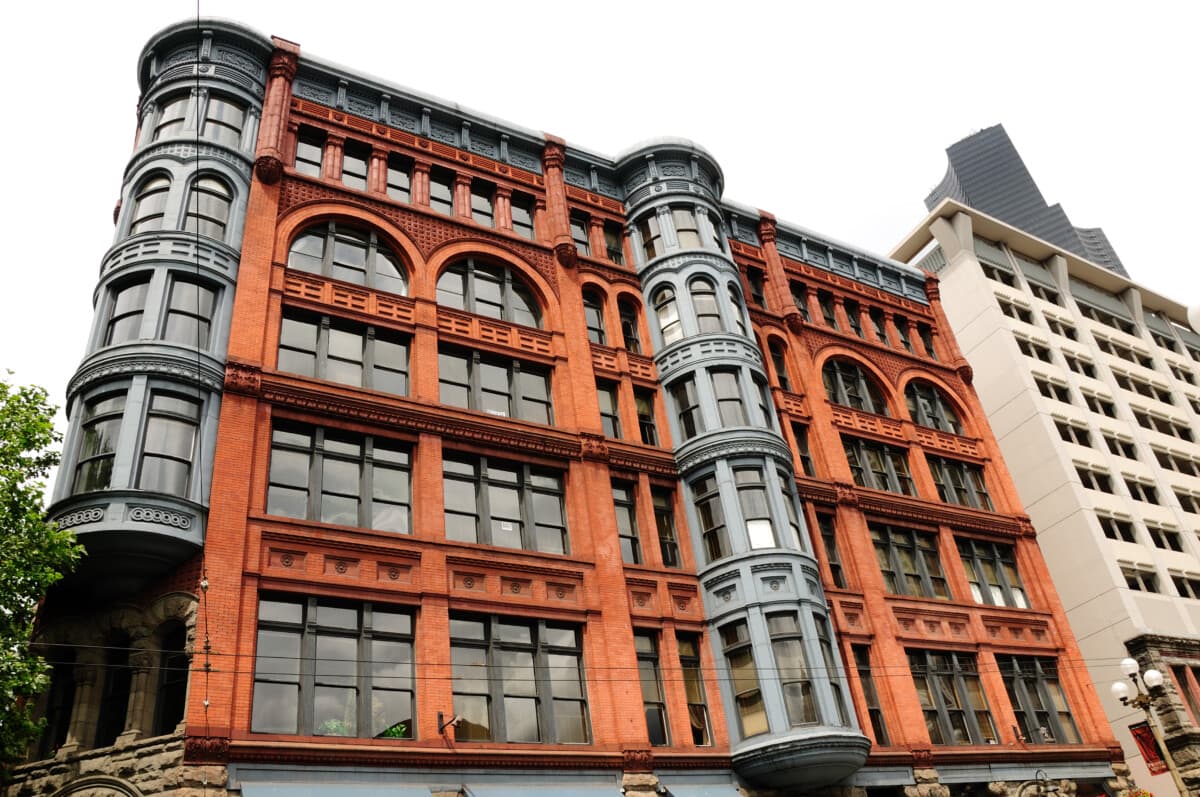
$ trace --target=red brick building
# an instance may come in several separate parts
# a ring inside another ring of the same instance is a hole
[[[250,797],[314,790],[376,790],[408,794],[656,791],[682,795],[902,790],[910,797],[974,793],[1025,795],[1050,783],[1089,794],[1122,788],[1120,760],[1042,560],[940,307],[935,278],[721,199],[721,169],[707,152],[685,140],[653,142],[613,160],[311,59],[297,45],[213,21],[199,44],[190,24],[167,29],[143,53],[143,121],[135,163],[166,157],[172,128],[218,146],[219,97],[240,112],[237,139],[248,185],[201,189],[199,166],[180,223],[198,239],[216,231],[237,248],[235,291],[202,278],[215,297],[192,315],[225,328],[222,389],[199,409],[219,420],[195,422],[191,454],[154,454],[211,481],[202,550],[172,549],[113,596],[141,613],[178,590],[192,656],[184,722],[161,738],[164,666],[98,662],[47,699],[47,715],[66,712],[59,757],[22,768],[14,793],[80,788],[61,764],[82,755],[94,771],[136,784],[137,763],[105,768],[150,747],[185,773],[155,790],[239,789]],[[65,469],[84,474],[56,492],[58,516],[84,512],[119,479],[124,455],[144,490],[151,442],[113,448],[107,481],[93,475],[109,453],[95,442],[108,393],[79,392]],[[116,248],[163,239],[171,217],[153,224],[155,171],[132,170]],[[102,291],[94,349],[103,358],[125,313],[121,281]],[[126,713],[113,749],[94,748],[92,687],[104,695],[99,717]],[[163,390],[123,404],[122,427],[152,428]],[[119,566],[123,543],[100,527],[79,536]],[[69,647],[77,608],[47,618],[47,638]],[[151,652],[170,650],[145,619],[126,636]],[[236,93],[235,68],[262,78],[256,100]],[[205,101],[183,111],[171,102],[199,78]],[[112,687],[131,666],[131,686]]]

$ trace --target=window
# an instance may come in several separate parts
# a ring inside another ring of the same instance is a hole
[[[499,417],[509,417],[545,424],[552,423],[550,375],[549,369],[543,366],[501,356],[488,355],[475,351],[443,347],[439,351],[439,396],[442,403],[482,412]]]
[[[1143,351],[1135,349],[1122,343],[1096,335],[1095,337],[1097,346],[1103,352],[1119,357],[1128,361],[1151,369],[1155,368],[1153,358]]]
[[[1122,389],[1169,404],[1173,403],[1173,397],[1169,390],[1139,377],[1132,376],[1118,371],[1114,371],[1114,380]]]
[[[395,153],[390,153],[387,159],[386,192],[389,198],[406,203],[411,202],[412,174],[413,163],[410,159]]]
[[[870,523],[869,528],[876,555],[888,592],[907,596],[950,599],[950,595],[946,580],[941,569],[936,534],[877,523]]]
[[[590,739],[579,627],[550,621],[450,613],[453,710],[462,719],[456,727],[455,739],[460,742],[480,741],[584,744]]]
[[[1063,357],[1068,367],[1072,371],[1091,378],[1096,378],[1096,370],[1093,363],[1089,360],[1064,351]]]
[[[411,533],[410,451],[408,446],[395,441],[281,421],[273,430],[267,501],[267,512],[274,515],[402,533]]]
[[[49,690],[44,712],[42,717],[47,721],[38,742],[37,755],[38,760],[52,758],[60,747],[66,743],[75,696],[75,676],[76,664],[74,651],[67,649],[57,648],[47,656],[47,663],[51,664]]]
[[[933,360],[938,360],[932,328],[930,325],[923,323],[917,323],[917,331],[925,350],[926,356]]]
[[[1190,711],[1193,725],[1200,721],[1200,667],[1183,663],[1169,665],[1175,683],[1175,687]]]
[[[470,187],[471,197],[471,214],[474,222],[486,227],[495,227],[494,208],[494,201],[495,185],[481,180],[473,180]]]
[[[1159,504],[1156,488],[1151,484],[1140,481],[1141,480],[1126,477],[1124,481],[1131,497],[1136,500],[1153,504]]]
[[[1121,540],[1133,543],[1137,542],[1133,526],[1130,522],[1118,519],[1110,516],[1097,514],[1097,519],[1106,537],[1113,540]]]
[[[1086,406],[1093,412],[1112,418],[1116,418],[1116,410],[1115,405],[1111,399],[1093,394],[1082,390],[1083,395]]]
[[[1036,386],[1039,392],[1045,397],[1065,403],[1071,403],[1071,399],[1070,392],[1067,386],[1049,378],[1035,375],[1034,380]]]
[[[875,743],[881,746],[886,746],[890,743],[878,694],[871,669],[870,660],[870,646],[863,644],[854,644],[852,648],[856,669],[858,674],[874,737]]]
[[[1089,431],[1085,428],[1062,420],[1055,420],[1055,425],[1062,439],[1067,442],[1072,442],[1087,447],[1091,447],[1091,440]]]
[[[806,426],[799,424],[793,424],[792,427],[796,441],[797,451],[801,465],[802,473],[808,477],[815,477],[815,469],[808,439],[808,430]]]
[[[587,215],[572,210],[569,217],[569,223],[571,235],[575,248],[578,254],[584,256],[591,256],[589,237],[589,219]]]
[[[260,596],[251,731],[264,733],[412,739],[414,729],[413,616],[410,611],[382,604],[347,602],[315,597],[264,595]]]
[[[1081,742],[1058,678],[1056,661],[1050,658],[1010,655],[996,655],[997,662],[1005,683],[1006,689],[1025,742],[1036,744],[1077,744]]]
[[[612,493],[615,511],[617,528],[623,562],[630,564],[638,564],[642,562],[642,557],[636,517],[636,486],[632,483],[613,481],[612,486]]]
[[[781,389],[785,391],[791,391],[790,381],[786,364],[786,352],[782,343],[777,340],[772,340],[768,345],[771,361],[775,371],[777,380]]]
[[[605,241],[607,258],[616,265],[624,265],[623,240],[623,226],[618,223],[606,220],[603,224],[603,232]]]
[[[1076,465],[1076,471],[1082,485],[1089,489],[1096,490],[1111,494],[1113,491],[1112,483],[1110,475],[1106,472],[1086,466]]]
[[[1160,466],[1169,470],[1192,476],[1200,476],[1200,461],[1189,456],[1165,451],[1158,449],[1154,449],[1154,454]]]
[[[694,279],[688,285],[698,327],[700,333],[720,332],[724,330],[721,319],[718,301],[713,283],[706,279]]]
[[[658,289],[654,294],[653,303],[659,328],[663,339],[664,345],[668,345],[682,338],[682,329],[677,304],[675,292],[672,288],[664,286]]]
[[[737,620],[720,627],[719,632],[734,695],[740,734],[744,739],[769,731],[767,715],[754,660],[750,637],[746,620]]]
[[[85,403],[80,432],[81,438],[73,482],[72,494],[106,489],[110,486],[112,471],[125,402],[125,393],[103,395],[90,399]]]
[[[858,302],[851,300],[845,300],[843,304],[847,317],[848,323],[854,334],[861,338],[865,337],[862,325],[861,316],[861,307]]]
[[[1102,309],[1086,304],[1081,301],[1078,305],[1081,314],[1085,317],[1123,332],[1130,335],[1136,335],[1136,328],[1131,322],[1112,313]]]
[[[645,445],[658,446],[658,440],[656,428],[654,407],[655,399],[655,392],[650,390],[634,388],[634,397],[641,440]]]
[[[974,656],[966,653],[909,649],[907,655],[914,682],[924,713],[927,730],[933,744],[973,744],[996,743],[998,739],[978,675]]]
[[[1047,325],[1051,331],[1068,339],[1074,341],[1078,340],[1077,330],[1070,322],[1053,317],[1055,316],[1045,315]]]
[[[711,373],[720,422],[724,427],[749,425],[743,398],[740,389],[740,383],[737,371],[713,369]]]
[[[833,698],[834,704],[838,714],[837,719],[829,724],[849,725],[850,722],[840,680],[840,660],[834,652],[830,627],[826,617],[820,614],[813,613],[813,620],[817,633],[818,646],[821,650],[824,668]]]
[[[742,518],[748,534],[750,547],[755,549],[776,547],[778,543],[775,536],[762,469],[750,467],[737,467],[733,471]]]
[[[718,216],[707,210],[701,208],[700,215],[706,219],[708,223],[707,228],[702,234],[705,239],[705,244],[707,247],[717,251],[725,251],[725,248],[722,236],[722,222]]]
[[[1050,349],[1044,344],[1021,337],[1016,337],[1016,341],[1019,349],[1025,356],[1037,359],[1048,363],[1052,362],[1052,357]]]
[[[139,469],[138,488],[185,497],[189,491],[192,457],[200,419],[201,407],[200,401],[170,393],[154,392],[151,396]]]
[[[115,288],[109,320],[106,328],[105,345],[111,345],[140,340],[142,322],[149,284],[149,277],[145,277],[136,282],[128,283]]]
[[[853,437],[843,436],[844,451],[850,466],[854,480],[857,485],[909,495],[916,495],[907,465],[906,450],[901,448]]]
[[[1153,341],[1159,346],[1173,352],[1181,353],[1177,342],[1171,337],[1150,329],[1150,334]]]
[[[928,460],[940,499],[945,502],[992,511],[993,507],[986,485],[982,466],[951,459],[933,456],[928,456]]]
[[[183,278],[175,278],[171,284],[163,336],[164,340],[195,347],[201,350],[209,349],[210,344],[211,323],[216,307],[216,293],[214,289]]]
[[[163,229],[165,225],[164,218],[167,199],[170,187],[170,179],[162,174],[145,179],[136,190],[134,196],[134,204],[129,234],[134,235],[145,232]]]
[[[847,582],[841,561],[836,538],[836,523],[834,514],[819,512],[815,515],[827,560],[829,564],[833,586],[840,588],[847,588]]]
[[[762,271],[756,268],[749,268],[746,272],[747,283],[749,288],[749,294],[755,305],[766,310],[767,305],[764,288],[764,279]]]
[[[284,307],[278,357],[278,370],[387,392],[399,395],[407,395],[408,377],[408,337],[381,327],[364,326],[327,316],[319,316]]]
[[[894,325],[897,331],[897,335],[903,348],[910,353],[914,352],[909,333],[909,325],[907,319],[897,314],[894,318]]]
[[[1180,552],[1184,552],[1182,536],[1179,531],[1160,527],[1147,523],[1146,527],[1153,543],[1158,548]]]
[[[446,538],[450,540],[559,554],[568,552],[562,473],[533,465],[447,452],[443,459]]]
[[[914,422],[920,425],[959,435],[962,435],[962,426],[950,400],[942,391],[931,383],[920,380],[911,380],[905,388],[905,396],[908,410]]]
[[[217,178],[209,176],[201,176],[193,182],[189,196],[184,230],[188,232],[205,236],[220,240],[224,239],[232,201],[232,192],[225,182]]]
[[[1189,493],[1176,489],[1174,493],[1181,506],[1183,511],[1195,514],[1200,514],[1200,498]]]
[[[320,275],[402,295],[406,293],[406,277],[395,254],[378,237],[375,231],[353,228],[331,221],[310,227],[294,240],[289,251],[288,268]]]
[[[130,642],[127,636],[110,637],[106,642],[95,738],[95,747],[105,747],[113,745],[125,728],[129,701],[131,694],[133,671],[130,660]]]
[[[207,103],[206,116],[202,131],[202,137],[221,145],[236,149],[240,147],[242,130],[245,122],[246,111],[242,105],[220,97],[210,96]]]
[[[682,442],[688,440],[705,429],[701,413],[700,401],[693,376],[687,376],[673,383],[669,389],[678,414]]]
[[[712,744],[709,720],[701,671],[700,641],[698,635],[677,633],[677,639],[681,672],[688,708],[688,717],[692,735],[692,743],[697,746],[707,746]]]
[[[1033,324],[1033,317],[1031,312],[1027,307],[1016,303],[1004,296],[997,294],[996,296],[997,302],[1001,310],[1005,315],[1028,324]]]
[[[1191,429],[1185,422],[1180,421],[1134,408],[1132,412],[1137,423],[1144,428],[1151,429],[1190,442],[1194,441]]]
[[[658,643],[655,633],[644,631],[635,631],[634,638],[646,723],[650,744],[655,747],[669,744],[668,722],[659,663]]]
[[[619,318],[624,346],[630,353],[639,354],[641,350],[637,309],[627,299],[618,299],[618,306]]]
[[[695,508],[699,518],[707,561],[712,562],[731,555],[731,549],[717,482],[715,475],[709,474],[693,481],[689,484]]]
[[[186,116],[190,100],[189,95],[183,94],[165,100],[159,115],[152,140],[156,141],[161,139],[179,135],[184,130]]]
[[[157,736],[172,733],[185,716],[188,677],[190,666],[190,658],[186,650],[186,628],[180,623],[176,622],[169,625],[160,635],[160,647],[157,664],[159,672],[154,707],[154,718],[152,735]]]
[[[322,161],[325,139],[325,134],[321,131],[310,128],[302,127],[299,132],[294,166],[297,173],[319,178],[322,174]]]
[[[454,216],[454,189],[455,177],[454,173],[446,169],[438,167],[431,167],[429,179],[430,199],[430,208],[436,212],[449,216]]]
[[[511,197],[510,203],[512,227],[516,234],[529,240],[535,240],[534,215],[534,197],[522,193],[514,192]]]
[[[696,215],[691,208],[677,207],[671,207],[670,211],[680,249],[702,248],[698,222]]]
[[[822,377],[827,397],[831,402],[878,415],[888,415],[888,408],[879,389],[873,380],[856,364],[850,361],[836,358],[827,361],[822,369]]]
[[[604,299],[596,290],[588,289],[583,292],[582,296],[587,338],[591,343],[603,345],[606,341],[603,309]]]
[[[798,616],[795,612],[767,613],[766,619],[779,680],[783,691],[785,709],[791,726],[814,724],[820,721],[806,656],[804,650]]]
[[[737,288],[736,288],[732,282],[728,284],[728,291],[730,306],[732,309],[734,324],[738,333],[744,336],[747,334],[742,298]]]
[[[1196,381],[1191,371],[1182,367],[1176,365],[1172,363],[1168,363],[1169,370],[1176,378],[1191,385],[1195,385]],[[1170,398],[1164,399],[1159,399],[1170,402]]]
[[[1017,569],[1013,546],[1004,544],[964,538],[958,538],[957,543],[967,580],[970,585],[972,596],[976,603],[1023,608],[1031,608]]]
[[[618,405],[617,384],[598,381],[596,387],[597,398],[599,403],[602,432],[607,437],[618,439],[622,437]]]
[[[1171,571],[1171,579],[1179,596],[1184,598],[1193,599],[1200,599],[1200,577],[1185,575],[1176,571]]]
[[[436,301],[440,305],[492,318],[533,327],[540,327],[539,308],[529,287],[507,267],[470,258],[454,262],[444,270],[437,282]]]
[[[834,302],[832,294],[823,290],[818,290],[817,295],[818,305],[822,314],[823,320],[826,326],[837,331],[839,328],[834,307]]]
[[[362,191],[367,190],[368,166],[371,155],[371,149],[369,145],[353,141],[346,141],[343,148],[342,182],[346,187]]]
[[[642,245],[644,258],[647,262],[657,256],[662,249],[662,234],[659,219],[656,211],[650,211],[637,220],[636,225]]]
[[[1136,591],[1145,591],[1151,593],[1159,593],[1158,579],[1154,570],[1149,568],[1123,565],[1120,569],[1129,589]]]
[[[1010,287],[1016,287],[1016,282],[1012,274],[1006,269],[1001,268],[981,260],[980,265],[985,276],[989,279],[1000,283]]]
[[[806,287],[802,284],[793,280],[790,284],[790,290],[793,302],[795,306],[799,311],[802,318],[806,323],[811,321],[808,305],[808,295]]]
[[[1062,304],[1060,296],[1058,292],[1054,290],[1030,281],[1030,290],[1033,295],[1047,302],[1058,305]]]
[[[668,490],[660,488],[652,488],[651,492],[661,558],[664,566],[668,567],[677,568],[681,566],[674,516],[674,494]]]

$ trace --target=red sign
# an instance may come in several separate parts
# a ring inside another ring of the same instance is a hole
[[[1148,722],[1144,721],[1128,727],[1150,773],[1154,775],[1166,773],[1168,769],[1163,756],[1162,751]]]

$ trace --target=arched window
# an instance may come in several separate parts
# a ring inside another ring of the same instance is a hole
[[[909,413],[915,423],[955,434],[962,434],[962,425],[951,403],[941,390],[932,384],[921,380],[914,380],[909,382],[905,389],[905,397]]]
[[[691,281],[688,285],[698,327],[700,333],[719,332],[724,330],[720,315],[719,305],[717,299],[715,287],[710,280],[699,278]]]
[[[777,340],[771,340],[769,344],[769,351],[771,360],[775,370],[778,383],[781,388],[785,391],[791,391],[789,376],[787,371],[786,362],[786,352],[782,343]]]
[[[134,205],[129,234],[133,235],[144,232],[162,229],[164,225],[164,216],[171,179],[164,175],[157,175],[144,180],[136,190],[134,196]]]
[[[729,299],[732,311],[734,315],[734,321],[738,332],[745,337],[746,333],[745,314],[742,297],[740,292],[731,282],[728,286]]]
[[[641,353],[638,317],[638,311],[636,307],[630,300],[622,298],[618,302],[619,317],[624,347],[629,351],[636,354]]]
[[[664,344],[670,344],[682,338],[682,331],[675,292],[671,287],[663,286],[654,293],[652,302]]]
[[[880,415],[888,415],[887,407],[877,386],[858,365],[847,360],[831,359],[823,367],[822,374],[827,396],[831,402]]]
[[[170,734],[184,717],[190,661],[186,649],[186,630],[182,623],[173,622],[161,632],[158,681],[153,735]]]
[[[201,176],[193,184],[189,195],[185,225],[186,231],[203,235],[223,241],[229,217],[232,200],[232,191],[224,181],[212,176]]]
[[[588,289],[583,292],[583,302],[586,328],[588,340],[593,343],[602,345],[606,343],[606,337],[603,312],[603,298],[595,289]]]
[[[345,226],[330,220],[308,228],[294,240],[289,251],[287,267],[402,295],[406,293],[406,277],[397,257],[378,237],[375,231]]]
[[[110,638],[106,642],[107,652],[105,656],[95,743],[95,747],[103,747],[112,745],[124,730],[125,726],[132,681],[132,670],[130,666],[129,636],[121,634]]]
[[[437,285],[437,304],[493,318],[533,327],[540,327],[539,309],[531,291],[507,266],[484,262],[471,257],[450,264],[439,277]]]

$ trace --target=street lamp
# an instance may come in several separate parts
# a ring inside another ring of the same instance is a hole
[[[1187,797],[1188,793],[1171,754],[1167,747],[1152,708],[1154,701],[1165,694],[1162,673],[1156,669],[1150,668],[1140,673],[1140,664],[1134,658],[1124,658],[1120,664],[1120,668],[1133,684],[1136,693],[1131,698],[1129,686],[1123,681],[1114,681],[1111,686],[1111,694],[1124,705],[1140,709],[1144,712],[1150,728],[1181,797]]]

